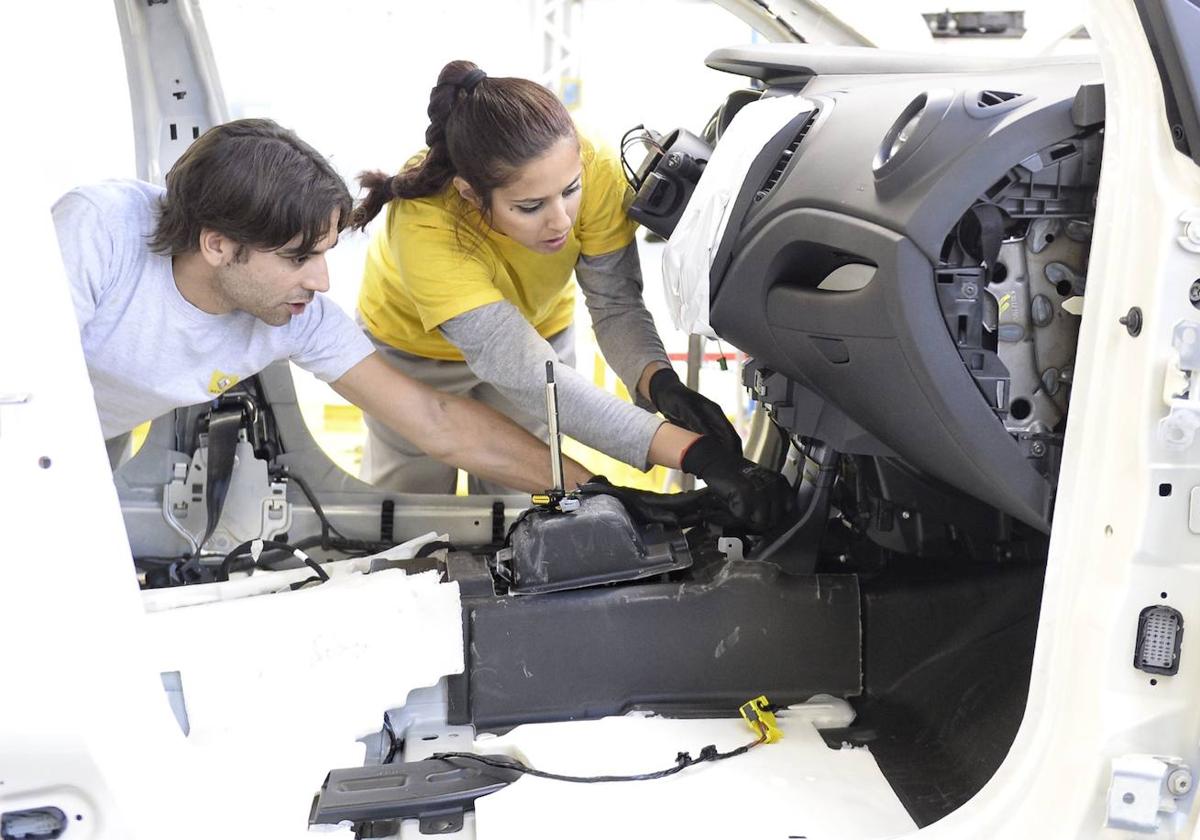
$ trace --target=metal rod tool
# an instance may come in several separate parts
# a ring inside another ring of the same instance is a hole
[[[546,400],[551,458],[551,466],[553,489],[561,493],[565,491],[564,484],[563,467],[561,447],[561,438],[559,430],[557,394],[552,361],[546,361]]]

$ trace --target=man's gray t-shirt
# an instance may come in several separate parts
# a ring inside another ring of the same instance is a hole
[[[346,313],[320,295],[285,326],[273,327],[242,311],[217,316],[201,311],[183,298],[174,282],[171,257],[152,253],[148,246],[163,188],[133,180],[114,180],[72,190],[57,201],[52,210],[104,436],[108,439],[175,408],[206,402],[277,360],[289,359],[328,383],[339,378],[374,349]]]

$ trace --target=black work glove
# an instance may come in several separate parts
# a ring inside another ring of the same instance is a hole
[[[649,397],[656,409],[672,423],[711,438],[725,449],[740,456],[742,452],[742,441],[726,417],[721,407],[711,400],[688,388],[682,383],[673,369],[665,368],[654,372],[648,384]]]
[[[702,479],[733,517],[748,530],[762,532],[769,530],[794,511],[795,495],[789,484],[779,473],[765,469],[738,455],[734,455],[718,442],[707,436],[702,436],[685,451],[682,461],[683,470]]]
[[[579,495],[609,495],[618,500],[635,520],[643,524],[655,523],[670,527],[682,528],[698,524],[712,506],[709,501],[710,491],[702,490],[683,493],[664,494],[611,484],[605,476],[597,475],[578,487]]]

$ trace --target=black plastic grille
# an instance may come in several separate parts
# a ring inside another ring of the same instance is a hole
[[[980,108],[986,108],[995,106],[1007,102],[1020,96],[1022,94],[1011,92],[992,90],[984,90],[979,93],[977,102]]]
[[[791,160],[799,148],[801,143],[811,128],[819,113],[819,109],[814,109],[806,119],[793,140],[781,153],[775,165],[755,195],[755,202],[760,201],[765,198],[778,183]]]

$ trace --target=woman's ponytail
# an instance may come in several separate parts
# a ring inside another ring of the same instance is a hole
[[[440,72],[437,83],[431,90],[427,113],[430,121],[425,133],[425,141],[428,147],[427,153],[393,177],[378,171],[364,172],[358,176],[359,187],[368,191],[355,208],[351,217],[351,229],[362,230],[394,198],[419,198],[441,192],[456,174],[447,149],[446,126],[452,112],[459,99],[470,94],[485,74],[472,62],[459,60],[450,62]],[[470,82],[470,87],[464,86],[464,81]]]
[[[530,80],[515,78],[490,78],[472,62],[457,59],[445,65],[431,91],[427,111],[429,123],[424,136],[429,151],[412,161],[391,179],[381,172],[363,172],[359,177],[360,186],[368,191],[352,214],[351,227],[362,230],[392,198],[411,199],[442,193],[456,175],[462,177],[478,195],[484,217],[489,213],[492,191],[506,183],[522,166],[543,154],[562,138],[577,140],[574,124],[562,103],[546,88]]]

